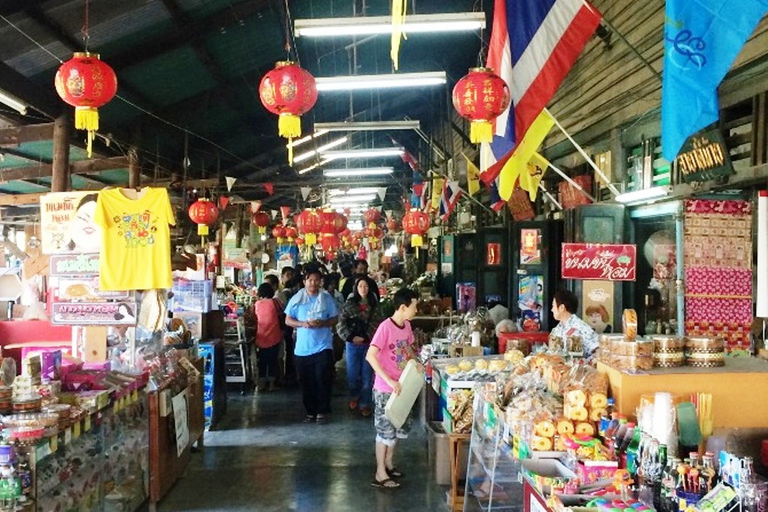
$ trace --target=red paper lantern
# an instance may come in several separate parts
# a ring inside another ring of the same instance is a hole
[[[198,235],[203,236],[207,236],[209,232],[209,226],[215,223],[218,217],[218,210],[215,204],[210,201],[206,198],[200,198],[188,208],[188,214],[191,220],[198,225]]]
[[[430,226],[430,220],[428,215],[423,212],[416,210],[412,210],[407,212],[403,218],[402,225],[406,233],[411,234],[411,246],[416,248],[423,246],[423,237],[427,232]]]
[[[273,228],[271,232],[272,236],[278,240],[278,243],[280,243],[282,238],[285,236],[284,228],[282,226],[278,225]]]
[[[394,219],[389,219],[386,224],[388,231],[392,233],[395,233],[400,231],[400,224]]]
[[[317,242],[317,237],[316,235],[322,232],[322,219],[319,213],[314,210],[304,210],[299,215],[297,221],[297,228],[301,234],[305,235],[305,241],[307,245],[315,245]]]
[[[507,109],[510,102],[510,91],[504,80],[494,73],[491,68],[471,68],[468,74],[458,81],[453,89],[452,98],[454,107],[461,116],[471,121],[470,140],[474,143],[491,142],[493,138],[493,128],[492,121]]]
[[[296,237],[295,240],[295,242],[298,247],[302,247],[305,243],[305,242],[304,238],[300,237]]]
[[[363,216],[367,224],[374,224],[378,222],[381,218],[381,214],[379,210],[375,208],[369,208],[364,212]]]
[[[317,101],[318,95],[314,76],[291,61],[278,61],[273,70],[269,71],[262,79],[259,86],[259,95],[262,103],[268,111],[279,116],[278,129],[280,135],[290,140],[301,135],[300,116],[310,110]],[[291,144],[288,144],[290,165],[293,161]]]
[[[347,220],[344,216],[336,212],[321,212],[322,224],[321,233],[341,233],[346,228]]]
[[[266,229],[270,222],[270,218],[268,214],[264,212],[257,212],[252,215],[252,222],[257,228],[258,233],[262,234],[266,234]]]
[[[61,65],[55,76],[55,88],[59,96],[67,103],[75,107],[75,128],[81,130],[87,130],[88,134],[87,143],[87,154],[91,157],[94,134],[99,128],[98,108],[109,102],[117,92],[117,78],[111,67],[99,59],[99,55],[85,52],[74,53],[72,58]]]
[[[285,226],[284,229],[284,236],[289,239],[293,239],[297,237],[298,233],[297,229],[293,226]]]
[[[341,240],[337,235],[333,234],[324,234],[321,241],[321,245],[324,251],[334,251],[338,250],[341,246]]]

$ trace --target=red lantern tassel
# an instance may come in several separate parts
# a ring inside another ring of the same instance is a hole
[[[87,143],[87,154],[89,158],[92,156],[92,144],[95,132],[99,129],[99,122],[98,109],[91,107],[76,107],[75,112],[75,128],[79,130],[88,130]]]
[[[485,142],[489,143],[493,141],[493,127],[491,122],[487,121],[479,121],[472,121],[470,129],[470,138],[471,142],[477,144]]]

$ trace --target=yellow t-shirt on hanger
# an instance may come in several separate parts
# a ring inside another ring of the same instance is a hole
[[[100,278],[99,285],[101,290],[145,290],[161,288],[171,288],[171,274],[170,225],[175,225],[174,215],[166,189],[146,187],[137,193],[136,199],[128,198],[122,189],[100,190],[94,221],[102,227],[102,242],[100,254]]]

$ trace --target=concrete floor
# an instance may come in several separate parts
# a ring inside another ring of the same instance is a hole
[[[375,471],[373,422],[348,411],[343,378],[334,393],[331,415],[327,424],[301,424],[304,414],[299,389],[292,389],[242,396],[236,392],[230,392],[227,412],[215,431],[206,432],[204,452],[194,454],[186,473],[158,506],[159,512],[182,511],[287,511],[316,512],[374,511],[381,512],[418,511],[448,511],[445,501],[447,487],[437,486],[428,463],[427,438],[423,425],[416,420],[409,439],[400,442],[395,458],[396,465],[405,475],[398,490],[382,490],[369,486]]]

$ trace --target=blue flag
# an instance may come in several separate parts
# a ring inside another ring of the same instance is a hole
[[[664,158],[670,161],[674,160],[685,141],[689,136],[718,120],[719,112],[717,89],[745,42],[768,9],[768,0],[666,0],[665,51],[662,93],[662,150]]]

